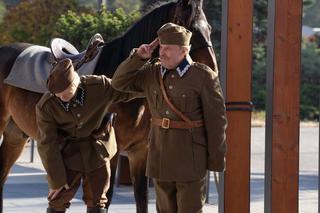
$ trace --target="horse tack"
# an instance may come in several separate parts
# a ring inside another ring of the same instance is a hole
[[[99,34],[98,33],[93,36],[92,37],[88,43],[86,50],[80,53],[79,52],[72,44],[65,40],[61,38],[55,38],[51,40],[50,46],[53,57],[54,55],[55,61],[59,61],[63,59],[68,58],[72,60],[73,64],[75,64],[75,69],[77,70],[85,63],[87,63],[94,59],[97,55],[99,51],[99,46],[101,46],[104,42],[103,37]]]

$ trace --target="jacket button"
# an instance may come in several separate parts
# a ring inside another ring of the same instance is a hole
[[[78,105],[75,103],[74,102],[73,107],[76,107]]]
[[[176,76],[173,74],[172,73],[171,78],[174,78]]]
[[[173,89],[173,86],[171,85],[169,85],[169,89]]]
[[[79,118],[81,116],[80,112],[79,114],[78,112],[76,116]]]
[[[169,115],[170,113],[167,109],[165,113],[167,115]]]
[[[184,94],[182,94],[182,97],[185,98],[187,96]]]

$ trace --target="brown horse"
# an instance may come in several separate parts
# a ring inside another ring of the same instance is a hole
[[[202,9],[202,0],[180,0],[176,2],[163,3],[144,16],[131,28],[122,36],[108,43],[104,44],[102,52],[94,72],[94,74],[112,76],[117,66],[128,56],[131,49],[138,46],[143,43],[150,43],[156,36],[156,32],[165,22],[174,22],[184,26],[193,32],[191,55],[194,60],[204,63],[216,70],[216,59],[211,44],[210,36],[211,30]],[[10,169],[21,153],[26,142],[29,136],[37,140],[37,126],[35,120],[35,106],[42,94],[33,92],[12,86],[3,83],[3,80],[8,76],[16,58],[26,48],[33,44],[17,43],[0,47],[0,135],[3,135],[3,142],[0,148],[0,208],[2,213],[2,194],[3,186]],[[137,212],[147,212],[147,179],[145,176],[145,172],[147,152],[147,138],[149,130],[150,121],[150,115],[144,99],[137,99],[128,103],[121,103],[112,106],[110,110],[118,114],[115,128],[118,146],[118,150],[126,150],[128,154],[131,176],[134,187],[134,192],[137,205]],[[113,183],[116,166],[117,156],[112,159],[112,181]],[[113,190],[112,183],[108,195],[110,204]]]

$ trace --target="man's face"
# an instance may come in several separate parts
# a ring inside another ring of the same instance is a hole
[[[184,49],[180,46],[176,45],[170,45],[160,44],[159,54],[161,63],[161,65],[168,69],[173,69],[177,67],[183,59],[185,57],[185,53]]]
[[[73,82],[68,88],[63,91],[59,93],[55,93],[55,96],[59,98],[63,101],[66,102],[70,101],[75,94],[77,89],[77,84],[76,86]]]

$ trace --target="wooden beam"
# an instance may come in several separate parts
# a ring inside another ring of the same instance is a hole
[[[229,0],[223,2],[223,21],[224,25],[222,47],[222,63],[223,81],[226,81],[225,94],[227,105],[228,126],[227,131],[227,153],[226,170],[224,178],[225,187],[224,188],[224,204],[223,208],[225,213],[246,212],[250,212],[250,146],[251,124],[251,111],[245,110],[251,107],[247,104],[251,101],[252,45],[252,27],[253,5],[253,0]]]
[[[270,0],[268,8],[268,59],[267,82],[267,92],[266,147],[266,159],[265,172],[266,176],[265,189],[265,213],[291,213],[298,212],[298,187],[299,183],[298,179],[299,173],[299,123],[300,81],[301,59],[301,34],[302,0]]]

